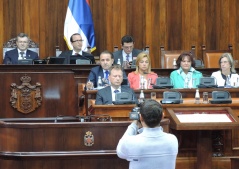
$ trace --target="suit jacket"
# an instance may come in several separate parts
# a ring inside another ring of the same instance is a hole
[[[99,90],[98,91],[96,95],[96,99],[95,104],[98,105],[103,105],[112,104],[112,97],[111,86],[108,86],[104,88]],[[126,92],[132,95],[132,100],[136,100],[137,102],[134,91],[128,86],[121,86],[121,92]]]
[[[102,68],[101,66],[97,66],[92,68],[88,77],[88,80],[86,81],[90,81],[89,80],[93,83],[95,88],[97,87],[98,76],[101,76],[102,79],[104,77],[104,73]],[[125,71],[123,71],[123,78],[126,79],[127,79],[127,77]]]
[[[15,49],[8,51],[5,53],[5,57],[3,63],[4,64],[18,64],[18,56],[19,58],[18,50],[16,47]],[[26,59],[38,59],[38,55],[37,53],[30,50],[27,50],[26,53]]]
[[[72,53],[73,50],[67,50],[69,51],[65,51],[60,54],[59,57],[64,57],[65,59],[64,64],[70,64],[70,56],[75,55],[73,54]],[[91,60],[92,64],[95,64],[95,60],[93,55],[86,52],[83,52],[82,50],[82,56],[79,56],[79,58],[83,57],[81,58],[87,58]]]
[[[123,59],[122,52],[124,50],[120,49],[122,50],[119,50],[113,53],[114,59],[114,64],[117,64],[118,59],[120,59],[121,63],[123,63]],[[134,59],[133,58],[138,56],[138,54],[142,52],[142,50],[137,49],[133,49],[132,53],[132,57],[133,57],[132,60]]]
[[[211,76],[212,77],[214,77],[216,81],[216,84],[221,87],[221,86],[225,86],[225,84],[226,80],[224,79],[223,78],[220,70],[216,72],[213,72]],[[232,73],[230,79],[230,83],[233,87],[235,83],[237,87],[238,83],[237,85],[238,82],[237,81],[239,77],[239,75],[235,73]]]

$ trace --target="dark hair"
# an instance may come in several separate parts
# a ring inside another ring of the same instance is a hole
[[[70,41],[73,42],[73,36],[76,35],[80,35],[80,36],[82,35],[78,33],[74,33],[72,36],[71,34]]]
[[[176,62],[177,66],[177,68],[180,68],[181,61],[186,57],[189,57],[189,59],[191,62],[191,67],[195,67],[195,63],[192,53],[188,52],[184,52],[181,54],[180,55],[177,60]]]
[[[102,52],[101,51],[100,56],[103,54],[109,54],[111,57],[111,59],[114,59],[114,57],[112,53],[113,52],[111,52],[107,50],[106,50]]]
[[[143,119],[147,126],[151,128],[155,127],[159,125],[162,118],[162,108],[160,104],[156,101],[152,99],[146,99],[140,106],[140,113]]]
[[[126,35],[122,37],[121,42],[121,43],[123,47],[124,43],[129,43],[133,42],[134,44],[134,40],[133,37],[129,35]]]
[[[27,34],[25,33],[19,33],[17,36],[17,40],[18,42],[18,37],[23,38],[23,37],[27,37],[29,41],[29,38]]]
[[[121,65],[116,64],[112,66],[109,68],[109,74],[111,74],[111,72],[113,69],[116,70],[121,70],[123,74],[123,71]]]

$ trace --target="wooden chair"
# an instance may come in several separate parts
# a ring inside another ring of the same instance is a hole
[[[180,50],[165,50],[163,46],[160,47],[161,64],[161,68],[174,68],[173,64],[173,60],[176,59],[177,61],[177,59],[181,53],[186,52],[191,52],[193,55],[195,59],[195,46],[192,46],[190,51]]]
[[[231,53],[231,55],[233,51],[232,50],[232,45],[228,45],[228,49],[226,50],[206,50],[206,46],[205,45],[202,45],[201,49],[202,47],[203,61],[206,69],[207,68],[219,68],[219,63],[218,65],[219,59],[223,53]]]
[[[3,60],[5,56],[5,54],[7,51],[15,49],[17,47],[16,42],[17,38],[13,38],[3,44]],[[35,42],[30,39],[29,40],[29,45],[28,49],[33,51],[37,53],[38,53],[38,57],[39,55],[39,45]]]

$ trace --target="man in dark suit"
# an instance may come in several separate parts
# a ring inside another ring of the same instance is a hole
[[[109,80],[111,85],[97,91],[95,104],[98,105],[112,104],[112,101],[115,101],[115,94],[117,93],[124,92],[128,93],[132,96],[132,100],[136,100],[135,94],[133,90],[128,86],[121,85],[121,84],[123,80],[123,71],[120,65],[113,65],[109,70]]]
[[[122,49],[113,53],[114,57],[114,64],[117,64],[119,58],[120,60],[121,65],[125,62],[127,63],[127,67],[129,67],[129,63],[136,59],[137,55],[141,52],[142,52],[142,50],[136,49],[134,49],[134,40],[132,36],[126,35],[123,37],[122,37],[121,41],[121,45]]]
[[[92,61],[91,62],[91,64],[95,64],[95,60],[93,55],[89,53],[82,51],[82,42],[85,40],[83,40],[81,35],[78,33],[74,33],[76,34],[73,34],[70,38],[71,43],[73,47],[73,50],[70,50],[62,52],[59,56],[60,57],[64,57],[65,59],[64,64],[68,64],[72,64],[73,62],[71,63],[71,57],[73,58],[72,56],[75,56],[74,59],[75,60],[77,59],[77,56],[79,56],[79,59],[88,60]],[[75,62],[74,60],[74,64],[75,64]]]
[[[111,52],[107,51],[103,51],[100,55],[99,60],[100,58],[100,65],[92,68],[88,77],[88,80],[86,84],[86,88],[89,89],[95,88],[97,87],[97,83],[99,76],[101,77],[103,84],[103,86],[108,85],[110,84],[108,82],[109,70],[112,65],[114,61],[113,54]],[[127,77],[125,71],[123,71],[123,79],[127,79]]]
[[[4,59],[3,64],[18,64],[18,60],[27,59],[38,59],[38,55],[37,53],[30,50],[28,50],[29,40],[29,39],[28,35],[24,33],[19,33],[21,34],[18,34],[16,41],[17,48],[14,49],[6,52],[5,55]]]

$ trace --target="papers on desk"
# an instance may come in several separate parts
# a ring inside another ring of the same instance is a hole
[[[215,123],[216,122],[232,122],[229,117],[225,114],[202,114],[197,113],[193,114],[176,114],[177,117],[181,123],[201,123],[199,122],[204,123],[211,122]]]

